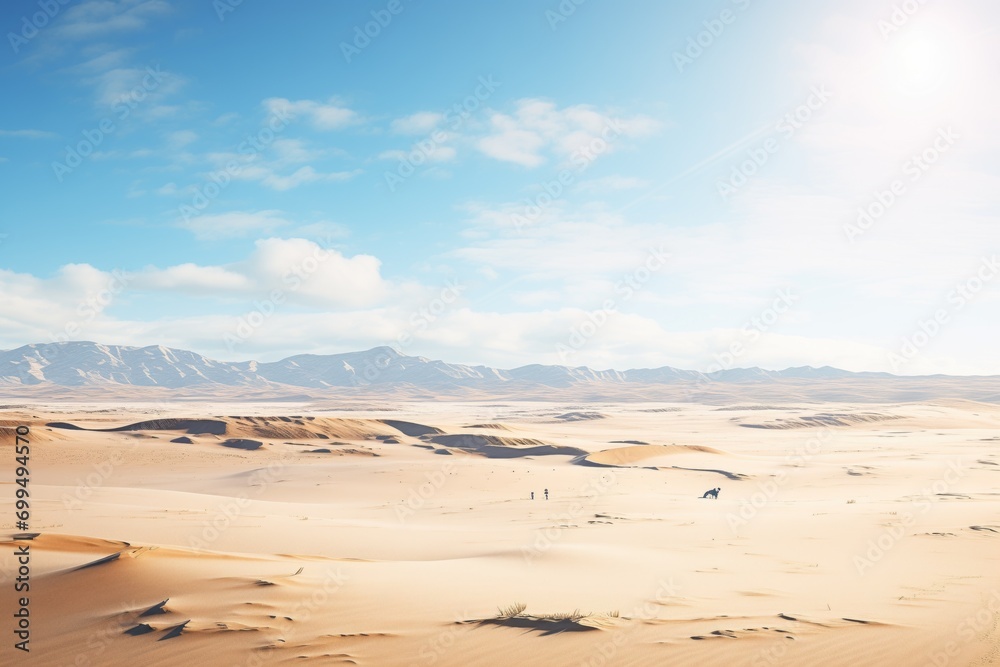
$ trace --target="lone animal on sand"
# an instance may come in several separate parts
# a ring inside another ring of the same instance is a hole
[[[702,498],[708,498],[710,497],[714,499],[718,499],[718,496],[721,489],[718,487],[707,491],[703,494]]]

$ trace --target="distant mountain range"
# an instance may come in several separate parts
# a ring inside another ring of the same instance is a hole
[[[178,388],[196,385],[215,384],[238,387],[262,387],[273,385],[315,388],[379,385],[411,385],[433,390],[463,386],[485,388],[512,384],[563,387],[579,384],[661,384],[764,381],[785,378],[812,379],[838,379],[857,375],[892,377],[886,374],[854,373],[829,367],[819,368],[803,367],[774,372],[757,368],[724,370],[709,374],[667,367],[621,371],[535,364],[507,370],[483,366],[471,366],[402,355],[390,347],[377,347],[367,351],[327,355],[295,355],[274,363],[217,361],[193,352],[159,346],[131,347],[82,342],[27,345],[10,351],[0,352],[0,383],[27,385],[49,383],[61,386],[126,385]]]
[[[707,373],[666,367],[620,371],[536,364],[510,369],[463,365],[403,355],[389,347],[377,347],[367,351],[328,355],[299,354],[276,362],[222,362],[188,351],[157,346],[131,347],[82,342],[67,342],[29,345],[0,353],[0,386],[9,390],[47,387],[123,389],[133,388],[192,389],[202,393],[228,388],[287,395],[294,390],[312,398],[331,392],[342,396],[351,389],[362,393],[398,391],[420,396],[506,396],[531,395],[544,398],[549,390],[565,390],[562,395],[592,398],[655,396],[656,400],[686,400],[722,393],[738,395],[750,387],[782,386],[799,388],[793,392],[762,392],[766,395],[806,398],[821,394],[824,399],[849,400],[853,391],[846,386],[881,387],[880,397],[901,400],[924,396],[923,387],[953,387],[944,395],[993,401],[999,394],[1000,378],[900,377],[885,373],[856,373],[829,367],[798,367],[775,372],[749,367]]]

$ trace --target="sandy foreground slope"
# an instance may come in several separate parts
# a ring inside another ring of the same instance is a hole
[[[1000,406],[961,401],[890,405],[813,404],[706,406],[677,404],[417,403],[358,405],[255,404],[7,405],[0,412],[0,609],[0,665],[463,665],[1000,665]],[[14,425],[31,426],[31,540],[14,527]],[[13,648],[15,550],[29,544],[31,556],[31,653]],[[722,490],[717,502],[699,497],[714,486]]]

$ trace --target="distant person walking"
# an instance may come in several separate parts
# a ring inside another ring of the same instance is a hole
[[[545,488],[544,491],[545,499],[548,500],[549,498],[549,492],[547,488]]]
[[[531,493],[531,500],[534,500],[535,498],[535,494],[533,490]]]

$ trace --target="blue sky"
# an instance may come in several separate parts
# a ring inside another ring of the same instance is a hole
[[[442,2],[183,2],[176,0],[6,2],[0,12],[5,38],[0,74],[9,97],[0,114],[0,347],[67,339],[182,347],[220,358],[272,360],[296,352],[341,352],[390,343],[405,353],[505,367],[537,362],[619,368],[669,365],[706,370],[743,366],[825,365],[901,373],[1000,373],[993,337],[998,321],[997,130],[998,8],[988,2],[755,2]]]

